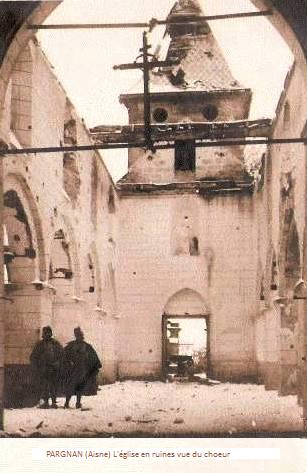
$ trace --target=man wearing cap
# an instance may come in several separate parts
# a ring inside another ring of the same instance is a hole
[[[87,395],[96,394],[97,389],[96,380],[97,373],[102,366],[95,350],[91,345],[84,341],[84,334],[80,327],[74,329],[75,340],[68,343],[64,350],[64,376],[66,400],[64,408],[69,408],[69,403],[72,395],[76,394],[76,408],[81,408],[81,397],[85,394]]]
[[[63,348],[61,344],[51,336],[53,335],[50,325],[42,328],[42,340],[36,344],[30,356],[31,364],[39,378],[41,393],[41,397],[44,403],[39,406],[42,408],[49,408],[49,398],[51,398],[52,403],[51,408],[57,408],[57,404],[56,400],[60,375],[60,373],[63,357]]]

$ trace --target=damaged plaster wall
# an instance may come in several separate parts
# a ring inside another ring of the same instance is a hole
[[[265,187],[267,206],[267,238],[263,248],[262,254],[266,255],[266,288],[264,306],[264,311],[260,316],[265,320],[266,336],[264,340],[266,357],[265,365],[259,364],[259,369],[265,373],[264,381],[267,389],[278,389],[281,394],[300,393],[300,378],[303,368],[298,353],[303,351],[304,315],[303,301],[293,299],[295,285],[301,278],[305,279],[303,265],[304,252],[305,212],[306,170],[305,163],[306,155],[304,144],[288,144],[286,145],[271,145],[266,166]],[[286,138],[303,136],[306,123],[306,106],[307,100],[303,74],[295,62],[287,76],[276,112],[276,117],[273,126],[273,138]]]
[[[49,324],[53,327],[55,336],[63,345],[73,338],[73,328],[79,325],[83,328],[87,340],[94,345],[104,364],[103,374],[105,381],[113,381],[117,373],[114,328],[116,324],[116,299],[111,281],[107,277],[110,264],[115,268],[117,228],[115,223],[118,197],[112,180],[98,153],[93,151],[68,154],[59,153],[38,155],[10,156],[4,159],[4,179],[6,196],[16,195],[16,202],[20,201],[24,210],[26,224],[19,221],[17,210],[8,202],[6,209],[7,252],[14,256],[6,265],[8,279],[5,288],[7,297],[5,326],[7,343],[5,348],[7,388],[12,394],[10,402],[19,405],[34,402],[36,394],[29,391],[30,378],[29,355],[34,344],[39,339],[42,326]],[[28,143],[35,147],[86,144],[91,143],[89,133],[54,74],[48,61],[36,41],[31,41],[28,48],[31,52],[32,66],[30,93],[31,126],[27,131]],[[16,106],[8,106],[13,102],[17,83],[23,83],[24,73],[18,69],[24,57],[24,51],[13,69],[12,86],[7,89],[5,115],[2,120],[2,135],[9,146],[20,147],[26,145],[24,136],[8,123],[15,123]],[[24,384],[12,385],[17,376],[24,380]],[[27,390],[31,395],[28,401],[22,397]],[[25,227],[31,238],[25,241]],[[28,331],[32,336],[23,337]],[[20,347],[15,341],[20,340]]]
[[[121,199],[120,214],[120,243],[118,255],[121,271],[117,272],[118,290],[118,307],[121,329],[120,335],[119,370],[120,377],[160,377],[162,366],[162,336],[161,321],[167,301],[176,293],[184,289],[195,291],[202,298],[209,313],[210,327],[210,355],[214,375],[223,379],[240,379],[256,377],[253,318],[257,310],[257,226],[252,195],[239,196],[225,195],[205,198],[194,195],[162,194],[153,196],[147,195],[126,196]],[[198,255],[190,254],[188,239],[198,237]]]

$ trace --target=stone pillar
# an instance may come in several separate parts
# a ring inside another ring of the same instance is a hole
[[[4,331],[4,304],[5,300],[4,287],[4,263],[3,259],[4,257],[2,249],[3,249],[3,231],[2,227],[3,219],[3,160],[0,154],[0,226],[0,267],[0,429],[3,430],[3,406],[4,384],[4,344],[5,340]]]
[[[280,313],[279,305],[273,302],[273,306],[268,309],[265,313],[266,323],[266,352],[265,375],[265,388],[268,390],[278,390],[280,385],[280,374],[279,370],[280,356],[280,332],[281,328]]]
[[[303,300],[304,306],[301,313],[303,319],[300,325],[303,329],[302,351],[299,355],[301,358],[302,363],[301,368],[301,378],[302,382],[301,389],[301,402],[303,409],[304,431],[307,431],[307,299]],[[303,263],[303,274],[302,276],[305,282],[307,279],[307,206],[305,203],[305,225],[304,230]],[[307,184],[307,149],[305,145],[305,187]],[[307,123],[303,135],[305,138],[307,135]]]
[[[51,314],[53,291],[48,288],[43,288],[39,285],[25,284],[13,284],[7,286],[6,291],[7,296],[5,296],[13,302],[6,301],[5,312],[4,330],[5,336],[5,376],[4,405],[7,407],[23,407],[35,405],[39,399],[39,389],[36,378],[34,379],[30,364],[30,355],[35,344],[40,339],[41,333],[41,329],[43,325],[49,325],[51,321]]]

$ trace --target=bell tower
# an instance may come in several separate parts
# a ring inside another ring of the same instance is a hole
[[[196,124],[222,122],[231,122],[248,119],[252,94],[250,89],[245,88],[234,78],[219,46],[207,22],[199,17],[205,16],[197,0],[180,0],[175,3],[168,16],[165,33],[159,51],[165,50],[165,43],[169,44],[163,57],[159,56],[159,60],[171,61],[177,63],[170,66],[153,69],[150,73],[151,124],[165,129],[171,125],[185,126]],[[249,179],[244,167],[243,148],[239,146],[206,148],[197,147],[197,142],[193,134],[187,139],[181,139],[178,133],[179,138],[175,140],[175,149],[158,150],[154,153],[140,149],[129,149],[129,172],[118,184],[123,187],[126,183],[150,183],[150,184],[191,182],[197,180],[216,180],[243,181]],[[143,85],[141,81],[137,86],[120,97],[121,102],[127,107],[129,115],[129,124],[141,124],[143,120]]]

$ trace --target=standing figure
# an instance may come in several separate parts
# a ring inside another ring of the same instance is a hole
[[[50,326],[45,326],[42,330],[42,340],[36,344],[30,356],[30,360],[31,364],[39,378],[41,394],[41,398],[45,402],[39,407],[44,408],[49,408],[49,397],[52,401],[51,408],[57,408],[56,400],[59,382],[60,373],[63,357],[63,348],[61,344],[52,337],[52,330]]]
[[[83,394],[96,394],[97,390],[96,379],[99,370],[102,366],[95,350],[91,345],[84,341],[84,334],[81,329],[78,327],[74,329],[75,340],[68,343],[64,350],[64,376],[66,399],[64,408],[69,408],[69,403],[72,395],[76,394],[76,408],[81,408],[81,398]]]

